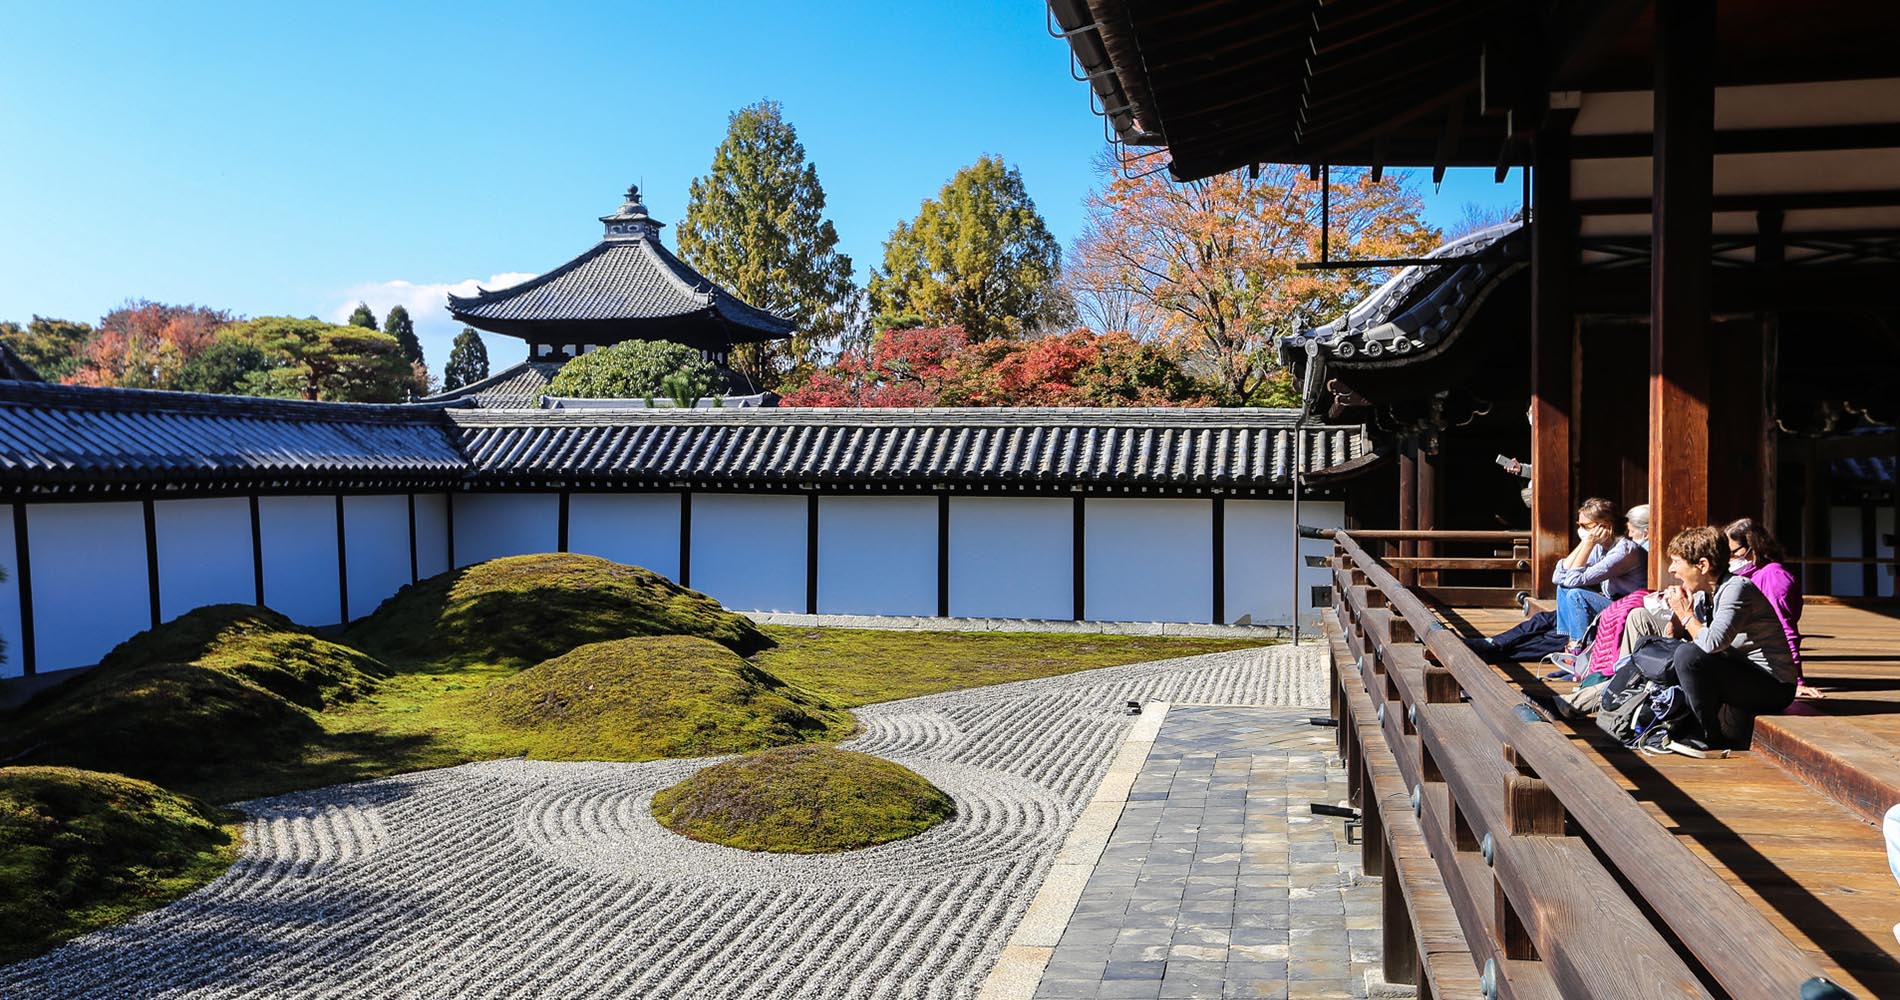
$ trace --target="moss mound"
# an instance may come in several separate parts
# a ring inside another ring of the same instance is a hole
[[[22,960],[69,938],[177,899],[221,874],[236,856],[237,838],[228,824],[236,818],[146,782],[106,774],[56,767],[0,767],[0,922],[10,930],[0,937],[0,963]]]
[[[10,763],[62,765],[123,774],[171,785],[192,784],[211,770],[230,770],[296,758],[305,746],[321,737],[321,727],[307,711],[239,676],[194,664],[152,663],[97,669],[40,694],[0,724],[0,759]]]
[[[709,597],[681,587],[648,570],[580,554],[543,554],[497,559],[437,575],[402,589],[347,632],[347,641],[396,663],[456,665],[477,662],[526,667],[587,644],[632,636],[687,635],[709,639],[745,656],[773,645],[750,620],[727,611]]]
[[[652,813],[664,826],[687,837],[746,850],[786,853],[827,853],[866,847],[913,836],[955,815],[955,805],[947,795],[910,769],[871,755],[821,746],[793,746],[760,751],[702,770],[686,780],[654,795]]]
[[[187,663],[225,672],[249,681],[292,702],[314,710],[365,695],[388,670],[380,661],[359,651],[315,635],[276,612],[256,606],[228,604],[202,607],[122,642],[100,662],[102,672],[160,663]]]
[[[468,695],[466,711],[511,736],[514,749],[540,759],[640,760],[715,755],[843,736],[852,726],[850,714],[781,681],[713,641],[685,636],[628,638],[588,644]]]

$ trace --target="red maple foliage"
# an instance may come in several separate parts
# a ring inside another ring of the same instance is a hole
[[[142,300],[130,302],[107,314],[100,322],[97,333],[85,346],[79,367],[66,379],[71,384],[136,388],[168,388],[184,363],[210,344],[218,328],[232,321],[230,313],[201,306],[174,306]]]

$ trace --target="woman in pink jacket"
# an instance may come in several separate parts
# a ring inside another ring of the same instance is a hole
[[[1769,600],[1782,624],[1797,670],[1801,664],[1801,636],[1798,628],[1803,598],[1799,582],[1783,563],[1784,552],[1769,532],[1753,518],[1745,517],[1731,522],[1723,529],[1731,548],[1730,572],[1748,578]],[[1797,681],[1797,698],[1821,698],[1823,694],[1805,683],[1804,677]]]

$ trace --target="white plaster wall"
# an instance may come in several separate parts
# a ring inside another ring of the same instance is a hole
[[[1224,535],[1225,619],[1230,625],[1247,616],[1252,624],[1291,625],[1292,609],[1294,526],[1291,501],[1230,499],[1224,502]],[[1344,524],[1344,504],[1338,501],[1302,501],[1301,517],[1308,525],[1334,527]],[[1312,623],[1311,587],[1331,584],[1329,569],[1302,566],[1298,569],[1300,580],[1299,598],[1303,623]],[[1330,553],[1330,544],[1322,539],[1301,540],[1301,555],[1323,556]]]
[[[690,586],[734,610],[801,612],[806,611],[807,501],[805,496],[716,494],[698,493],[693,496]]]
[[[1835,506],[1830,509],[1830,556],[1860,558],[1867,556],[1863,551],[1862,510],[1857,506]],[[1833,564],[1828,567],[1832,594],[1836,596],[1867,596],[1862,566],[1858,564]],[[1872,554],[1878,558],[1892,558],[1895,550],[1884,540],[1894,531],[1893,508],[1884,505],[1875,509],[1876,551]],[[1894,596],[1894,581],[1892,567],[1883,565],[1878,568],[1878,596]]]
[[[445,572],[450,568],[448,558],[448,525],[447,520],[448,496],[441,493],[415,494],[415,523],[418,578],[427,578]]]
[[[0,659],[0,677],[20,676],[24,674],[24,662],[19,595],[16,536],[14,526],[14,505],[0,505],[0,567],[5,573],[5,579],[0,581],[0,638],[5,641],[4,659]]]
[[[930,496],[820,497],[818,547],[818,613],[934,616],[937,611],[937,498]]]
[[[1073,617],[1073,500],[1066,498],[1014,497],[953,497],[950,502],[950,576],[949,613],[957,617],[994,617],[1067,620]]]
[[[675,581],[678,577],[680,548],[680,495],[668,493],[571,493],[569,500],[568,551],[597,556],[622,563],[644,567]]]
[[[154,523],[157,545],[161,618],[168,621],[198,607],[221,603],[254,604],[256,596],[248,498],[236,497],[158,501],[154,503]]]
[[[342,615],[338,579],[335,497],[329,496],[260,497],[259,518],[265,581],[265,605],[300,623],[313,626],[339,623]]]
[[[41,672],[94,664],[117,643],[151,626],[142,503],[136,502],[27,505],[37,670]]]
[[[550,493],[459,493],[452,495],[454,526],[454,559],[458,567],[506,556],[555,552],[558,547],[559,494]]]
[[[369,615],[385,599],[410,582],[408,495],[370,495],[366,496],[346,496],[344,502],[344,531],[349,605],[348,616],[351,620]]]
[[[1091,498],[1085,501],[1084,612],[1088,620],[1125,621],[1210,622],[1212,615],[1212,562],[1211,501],[1195,499],[1151,499]]]

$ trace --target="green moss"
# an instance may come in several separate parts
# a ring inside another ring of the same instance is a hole
[[[67,939],[175,900],[213,879],[231,864],[238,846],[234,817],[143,781],[73,769],[48,767],[0,767],[0,924],[9,929],[0,939],[0,964],[30,957]]]
[[[754,657],[760,668],[844,707],[1063,674],[1082,670],[1262,646],[1264,640],[1085,634],[828,629],[769,626],[764,629],[778,645]]]
[[[825,853],[861,848],[913,836],[954,815],[956,807],[947,795],[908,768],[867,754],[816,746],[794,746],[756,752],[706,769],[654,796],[652,807],[655,817],[666,827],[690,838],[748,850],[787,853]]]
[[[544,759],[643,760],[725,754],[806,741],[839,738],[852,728],[849,714],[788,685],[716,643],[691,636],[625,638],[583,646],[443,706],[456,717],[499,732],[498,738],[517,752]]]
[[[646,569],[579,554],[542,554],[493,560],[435,576],[404,588],[346,633],[346,640],[391,662],[413,667],[439,668],[476,662],[524,667],[590,643],[636,636],[687,635],[710,639],[743,655],[768,647],[771,641],[747,618],[727,611],[711,598],[683,588]]]
[[[239,676],[292,702],[314,710],[366,694],[388,670],[379,660],[344,645],[317,636],[276,612],[256,606],[227,604],[202,607],[122,642],[101,661],[100,668],[105,672],[142,665],[161,663],[190,663]]]

